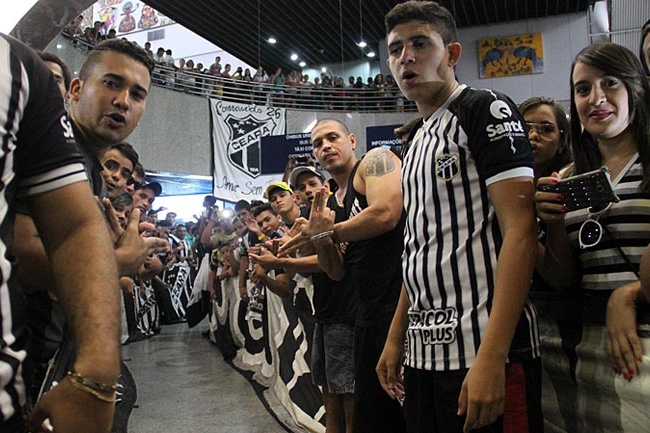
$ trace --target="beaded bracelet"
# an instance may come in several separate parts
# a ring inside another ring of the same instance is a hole
[[[329,230],[324,232],[313,235],[310,239],[312,242],[327,238],[332,236],[334,232],[334,230]]]
[[[117,385],[109,385],[89,379],[77,373],[73,370],[67,371],[67,376],[70,377],[72,385],[78,389],[87,393],[91,394],[100,400],[111,403],[116,402],[116,397]]]

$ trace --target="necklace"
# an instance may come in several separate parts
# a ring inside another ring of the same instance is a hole
[[[346,193],[347,186],[345,187],[341,187],[336,191],[335,196],[338,205],[342,207]]]

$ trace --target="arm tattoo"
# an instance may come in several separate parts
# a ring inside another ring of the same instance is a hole
[[[394,171],[396,167],[390,151],[382,151],[371,157],[366,161],[366,167],[365,172],[366,176],[375,176],[380,177],[384,175]]]

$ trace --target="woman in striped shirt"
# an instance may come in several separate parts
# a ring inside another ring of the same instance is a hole
[[[539,217],[548,227],[546,243],[539,256],[537,268],[548,281],[558,289],[565,289],[566,303],[572,313],[564,320],[541,320],[540,325],[544,365],[549,380],[544,384],[544,410],[547,428],[557,431],[590,431],[627,432],[646,431],[650,421],[645,403],[650,395],[650,337],[650,317],[647,300],[642,293],[639,278],[639,263],[643,250],[650,242],[650,87],[638,58],[624,47],[611,43],[593,44],[582,50],[574,61],[571,73],[571,143],[575,164],[562,176],[581,174],[606,166],[610,172],[614,191],[621,201],[569,212],[560,193],[537,191],[535,198]],[[539,178],[538,185],[558,183],[560,174]]]

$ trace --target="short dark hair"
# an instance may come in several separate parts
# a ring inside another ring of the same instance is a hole
[[[134,171],[139,162],[139,156],[133,147],[129,143],[125,142],[114,144],[110,146],[110,149],[115,149],[122,153],[132,164]]]
[[[204,198],[204,202],[208,202],[210,206],[211,206],[215,205],[217,198],[211,195],[206,195]]]
[[[71,80],[72,79],[70,70],[65,62],[61,58],[54,54],[48,52],[42,51],[38,51],[37,53],[40,58],[45,62],[49,62],[57,64],[61,69],[63,77],[66,90],[68,90],[70,86]]]
[[[145,176],[145,170],[143,166],[140,162],[137,162],[134,166],[133,173],[137,174],[142,180]]]
[[[346,134],[350,134],[351,133],[347,125],[347,124],[340,120],[331,118],[326,118],[324,119],[318,120],[317,122],[312,129],[312,130],[318,126],[324,123],[329,122],[334,122],[340,125]]]
[[[444,43],[447,44],[458,41],[457,30],[455,20],[453,16],[446,8],[435,2],[431,1],[416,1],[412,0],[396,5],[385,17],[385,26],[387,35],[398,25],[414,21],[421,22],[430,24],[441,37]]]
[[[154,68],[154,61],[149,57],[144,49],[132,42],[121,39],[110,39],[97,44],[94,48],[88,55],[81,68],[79,74],[80,80],[86,80],[90,71],[95,64],[98,63],[102,53],[107,52],[116,52],[128,56],[144,65],[151,76]]]
[[[252,211],[253,216],[256,218],[262,213],[266,211],[270,211],[269,212],[274,215],[277,215],[277,212],[273,209],[269,203],[263,203],[253,208]]]
[[[133,203],[133,199],[131,195],[127,192],[121,192],[116,196],[112,198],[110,198],[111,203],[115,208],[120,207],[127,206],[131,206]]]
[[[237,212],[241,210],[246,210],[250,211],[251,207],[250,203],[247,201],[242,199],[242,200],[237,201],[234,208],[235,210],[235,212]]]

